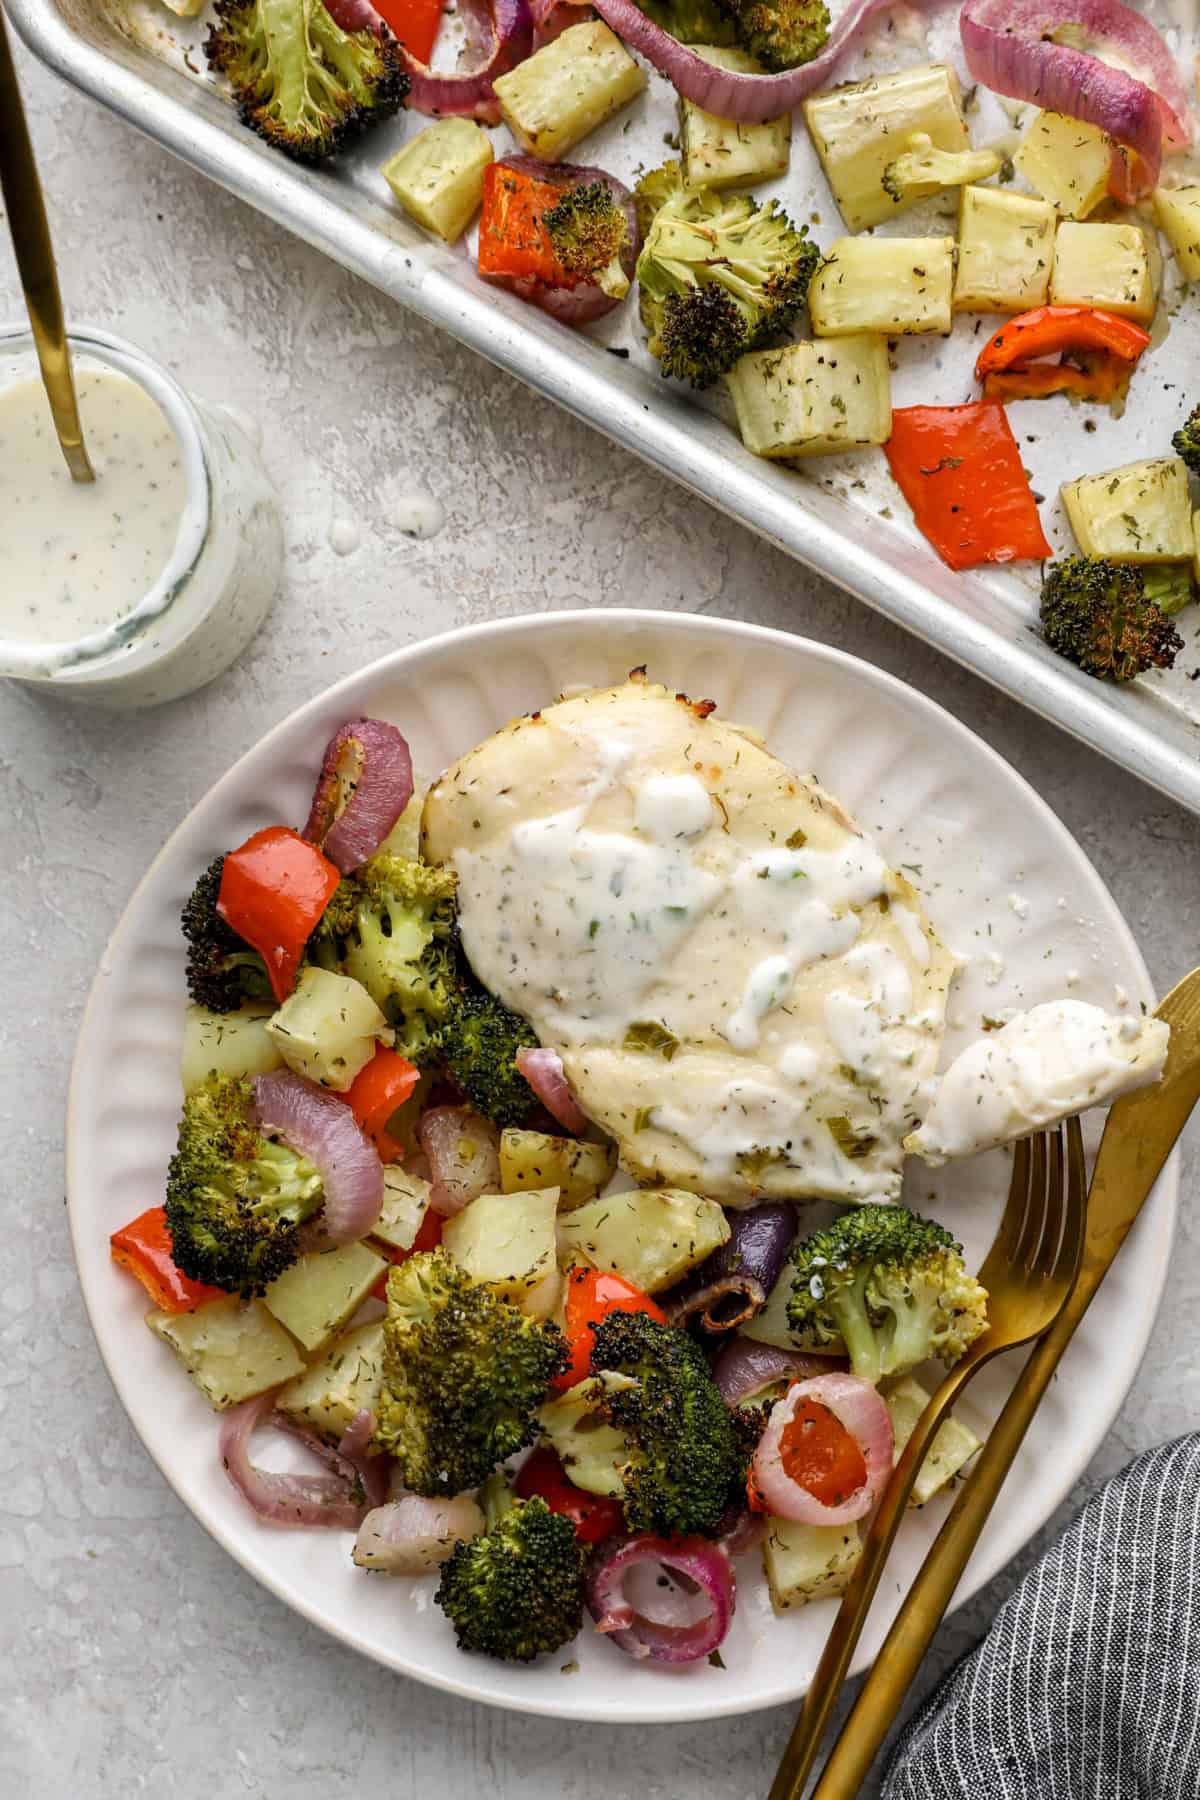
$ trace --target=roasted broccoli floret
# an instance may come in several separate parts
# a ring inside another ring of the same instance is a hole
[[[591,1364],[593,1374],[612,1373],[631,1378],[634,1386],[608,1386],[597,1400],[596,1415],[617,1428],[629,1446],[629,1460],[622,1471],[622,1505],[628,1530],[666,1535],[711,1534],[717,1530],[745,1461],[745,1451],[701,1348],[684,1330],[655,1321],[648,1314],[611,1312],[595,1327]]]
[[[1173,436],[1172,444],[1177,454],[1194,474],[1200,475],[1200,406],[1196,406]]]
[[[1191,564],[1152,564],[1141,566],[1145,598],[1157,605],[1167,616],[1175,616],[1195,599],[1195,582]]]
[[[217,21],[210,26],[205,51],[210,67],[224,74],[232,87],[243,122],[288,155],[300,161],[316,161],[332,155],[355,132],[394,113],[402,106],[410,85],[401,49],[386,27],[345,33],[335,22],[322,0],[216,0]]]
[[[987,1325],[987,1293],[962,1263],[961,1247],[941,1225],[918,1217],[900,1205],[866,1204],[792,1247],[795,1274],[787,1311],[791,1327],[813,1350],[846,1349],[854,1375],[870,1383],[909,1370],[930,1357],[954,1364]]]
[[[197,881],[182,911],[181,926],[187,945],[186,982],[191,999],[211,1011],[222,1014],[234,1011],[248,1001],[272,999],[271,983],[263,959],[230,928],[216,910],[224,862],[224,856],[215,859]]]
[[[537,1047],[538,1039],[525,1020],[507,1008],[476,980],[461,954],[455,969],[449,1006],[440,1032],[440,1049],[444,1067],[473,1106],[501,1129],[520,1126],[527,1121],[538,1102],[515,1060],[518,1050]]]
[[[475,1284],[444,1252],[421,1252],[389,1273],[383,1380],[374,1441],[395,1458],[406,1487],[422,1495],[457,1494],[484,1481],[497,1464],[531,1443],[536,1431],[534,1413],[567,1360],[564,1336],[554,1323],[537,1323],[484,1286]]]
[[[785,331],[804,303],[821,253],[806,235],[806,227],[796,230],[775,200],[762,206],[745,194],[722,194],[673,186],[653,214],[637,264],[642,316],[649,335],[649,346],[665,374],[704,388],[726,372],[742,354]]]
[[[435,1599],[454,1626],[459,1648],[508,1661],[530,1662],[569,1643],[582,1628],[585,1591],[585,1559],[571,1520],[551,1511],[543,1497],[515,1500],[501,1476],[490,1480],[481,1495],[487,1530],[469,1542],[458,1541],[443,1568]]]
[[[629,241],[628,221],[607,183],[599,180],[573,188],[542,215],[542,221],[559,264],[572,275],[580,279],[594,280],[604,293],[615,299],[623,299],[631,285],[620,258]]]
[[[907,148],[885,168],[881,181],[884,190],[897,205],[931,196],[946,189],[983,181],[997,173],[1001,166],[1001,157],[995,151],[948,151],[938,148],[927,133],[915,133],[909,138]]]
[[[719,47],[732,47],[738,42],[733,24],[717,0],[638,0],[639,8],[652,20],[682,43]]]
[[[736,43],[769,70],[778,72],[809,62],[820,52],[830,35],[830,14],[823,0],[721,0],[722,9],[732,21]]]
[[[252,1118],[252,1084],[246,1079],[211,1077],[185,1098],[176,1152],[169,1166],[165,1208],[175,1262],[187,1277],[248,1297],[259,1293],[295,1261],[299,1253],[299,1227],[322,1207],[324,1196],[320,1173],[309,1160],[266,1135]]]
[[[1102,558],[1074,555],[1050,564],[1043,582],[1040,611],[1043,633],[1051,648],[1092,676],[1124,682],[1153,667],[1170,668],[1184,643],[1160,606],[1146,596],[1143,572],[1136,565],[1116,564]]]
[[[454,871],[396,855],[378,854],[340,882],[309,944],[309,959],[361,981],[397,1032],[396,1049],[420,1066],[435,1058],[456,975]]]

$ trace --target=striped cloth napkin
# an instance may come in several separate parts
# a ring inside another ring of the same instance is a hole
[[[1198,1432],[1143,1455],[1101,1489],[1004,1604],[985,1639],[956,1666],[906,1729],[890,1762],[881,1800],[1200,1800],[1200,1436]]]

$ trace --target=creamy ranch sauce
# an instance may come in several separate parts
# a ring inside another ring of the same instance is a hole
[[[919,1131],[908,1138],[905,1146],[934,1164],[1010,1141],[1158,1079],[1168,1048],[1169,1027],[1161,1020],[1113,1016],[1085,1002],[1064,1000],[1046,1003],[1019,1014],[963,1051],[940,1078],[932,1106]]]
[[[946,989],[955,964],[919,915],[917,897],[831,799],[730,726],[696,718],[665,690],[633,684],[548,708],[540,721],[491,740],[437,784],[425,814],[431,853],[454,860],[464,944],[473,967],[489,987],[530,1019],[542,1042],[558,1048],[583,1106],[619,1138],[626,1167],[736,1201],[764,1192],[859,1198],[898,1192],[904,1133],[920,1118],[941,1040]]]
[[[70,641],[103,630],[128,613],[144,598],[171,559],[185,505],[186,478],[178,442],[160,407],[139,385],[118,372],[78,369],[77,386],[86,442],[98,478],[92,484],[73,482],[58,444],[44,390],[36,378],[0,392],[0,638],[40,644]]]

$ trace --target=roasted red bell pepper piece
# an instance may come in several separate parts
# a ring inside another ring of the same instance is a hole
[[[400,1266],[416,1254],[435,1249],[442,1243],[443,1218],[428,1207],[410,1248],[405,1249],[377,1244],[372,1246],[394,1266]],[[384,1269],[371,1291],[372,1296],[381,1300],[386,1300],[388,1271]]]
[[[1011,318],[990,337],[976,360],[976,377],[982,381],[990,372],[1022,367],[1033,360],[1059,354],[1102,351],[1133,365],[1150,342],[1149,334],[1132,320],[1095,308],[1080,306],[1043,306]]]
[[[439,31],[444,7],[444,0],[376,0],[376,9],[396,38],[415,59],[428,66]]]
[[[1003,403],[1017,399],[1042,398],[1061,392],[1087,399],[1110,401],[1127,386],[1134,365],[1111,353],[1098,352],[1081,355],[1081,366],[1066,362],[1044,362],[990,372],[983,379],[983,397]]]
[[[985,401],[956,407],[911,407],[894,411],[892,435],[885,448],[891,470],[913,512],[918,527],[950,567],[957,570],[981,564],[1048,558],[1052,553],[1041,526],[1036,505],[1005,410],[997,401]]]
[[[277,1000],[284,1001],[292,990],[307,941],[341,879],[338,869],[318,848],[289,828],[274,825],[252,835],[240,848],[225,855],[216,909],[233,931],[262,955]]]
[[[111,1254],[114,1262],[128,1270],[143,1286],[156,1307],[165,1312],[178,1313],[190,1311],[210,1301],[227,1297],[222,1289],[192,1280],[183,1274],[175,1264],[172,1239],[163,1206],[150,1208],[110,1237]]]
[[[412,1093],[419,1079],[419,1069],[391,1048],[380,1046],[370,1062],[361,1070],[344,1097],[361,1128],[374,1142],[383,1162],[394,1162],[402,1159],[403,1147],[389,1135],[386,1128],[390,1118]]]
[[[520,1469],[515,1479],[515,1492],[522,1500],[540,1495],[552,1511],[570,1519],[574,1525],[578,1541],[585,1544],[594,1544],[625,1530],[623,1511],[617,1499],[587,1493],[571,1483],[557,1454],[549,1447],[540,1447],[532,1452]]]
[[[566,270],[555,254],[542,219],[545,212],[562,200],[563,184],[498,162],[485,170],[478,247],[479,274],[534,280],[550,287],[572,287],[579,278]]]
[[[595,1326],[610,1312],[644,1312],[661,1323],[666,1323],[666,1314],[651,1298],[619,1275],[575,1266],[567,1274],[565,1305],[565,1328],[570,1358],[569,1369],[552,1384],[562,1391],[585,1379],[590,1371]]]

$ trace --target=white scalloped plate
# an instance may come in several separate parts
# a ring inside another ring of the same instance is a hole
[[[724,1666],[665,1671],[638,1665],[585,1631],[578,1645],[579,1672],[559,1672],[571,1650],[528,1670],[461,1656],[431,1597],[433,1583],[368,1578],[350,1565],[348,1534],[262,1528],[225,1480],[217,1460],[217,1421],[165,1348],[144,1329],[138,1289],[109,1262],[108,1233],[159,1198],[177,1116],[184,959],[176,919],[194,876],[214,854],[268,821],[304,819],[323,744],[344,718],[366,712],[401,723],[420,768],[433,772],[517,713],[533,709],[564,688],[614,681],[635,664],[763,732],[780,756],[819,775],[924,890],[931,913],[949,942],[973,959],[955,993],[949,1049],[977,1029],[980,1015],[1070,992],[1103,1005],[1153,1003],[1147,973],[1128,929],[1095,871],[1046,805],[989,748],[929,700],[853,657],[794,636],[710,619],[624,609],[527,617],[461,630],[392,654],[308,704],[273,731],[219,782],[166,843],[130,903],[101,962],[77,1047],[68,1124],[69,1205],[81,1281],[101,1351],[136,1431],[193,1514],[246,1569],[309,1619],[389,1667],[464,1696],[543,1715],[611,1721],[678,1721],[743,1712],[801,1696],[832,1616],[832,1601],[773,1618],[755,1555],[740,1560],[738,1613],[723,1649]],[[1067,1493],[1107,1432],[1141,1359],[1165,1278],[1178,1192],[1173,1160],[1065,1359],[959,1595],[972,1593],[1019,1550]],[[983,1257],[1006,1190],[1006,1159],[998,1153],[934,1176],[913,1170],[912,1197],[962,1235],[971,1257]],[[910,1580],[945,1511],[937,1502],[905,1523],[886,1591]],[[973,1387],[967,1415],[982,1427],[997,1412],[1014,1368],[995,1365]],[[877,1604],[855,1666],[866,1667],[887,1625],[887,1602]]]

